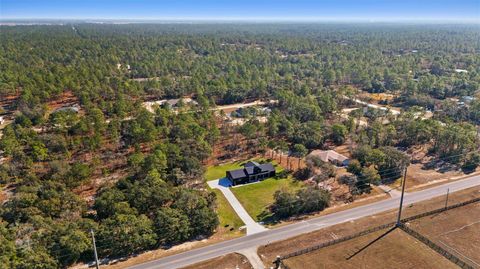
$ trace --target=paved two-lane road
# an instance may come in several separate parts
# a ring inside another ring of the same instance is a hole
[[[179,268],[230,253],[245,249],[267,244],[275,241],[282,240],[302,234],[337,224],[372,215],[396,208],[399,204],[399,198],[397,197],[342,211],[300,222],[258,233],[188,251],[149,262],[131,267],[133,269],[170,269]],[[415,203],[446,194],[448,188],[453,192],[480,185],[480,176],[474,176],[461,180],[434,187],[424,190],[406,194],[404,205]]]

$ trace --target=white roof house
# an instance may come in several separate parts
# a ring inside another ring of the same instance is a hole
[[[153,113],[154,111],[154,106],[157,105],[162,106],[167,104],[171,106],[169,107],[176,108],[179,102],[181,101],[185,104],[194,105],[194,106],[199,104],[196,101],[191,98],[187,97],[183,98],[173,99],[164,99],[156,101],[151,101],[143,102],[142,105],[149,111]]]
[[[333,150],[314,150],[308,155],[310,156],[314,156],[319,158],[323,161],[326,162],[330,162],[339,165],[343,166],[348,165],[349,158]]]

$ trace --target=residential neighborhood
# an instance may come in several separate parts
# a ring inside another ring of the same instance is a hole
[[[370,0],[317,1],[241,1],[67,0],[0,0],[0,233],[0,269],[296,269],[357,268],[380,269],[480,268],[480,37],[478,0],[406,1]]]

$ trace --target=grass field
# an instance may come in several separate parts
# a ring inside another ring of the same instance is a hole
[[[438,245],[475,267],[480,268],[480,203],[475,203],[427,217],[422,218],[408,223],[409,227],[425,236]]]
[[[245,225],[230,205],[220,190],[216,189],[211,190],[216,193],[217,201],[217,212],[219,219],[219,227],[217,230],[218,233],[223,233],[230,236],[239,236],[245,234],[245,231],[240,231],[239,228]]]
[[[370,268],[394,268],[398,269],[409,268],[422,268],[426,269],[435,268],[440,268],[445,269],[452,268],[458,268],[454,264],[425,245],[399,229],[395,230],[362,252],[349,260],[345,259],[356,250],[362,247],[379,236],[386,231],[381,231],[357,238],[344,242],[312,252],[285,260],[284,263],[292,269],[322,269],[326,268],[343,269]]]
[[[207,170],[204,176],[207,181],[213,180],[226,177],[225,176],[227,171],[241,168],[243,164],[250,160],[242,160],[244,161],[239,161],[228,163],[227,164],[211,166],[207,167]],[[272,164],[276,167],[277,171],[278,172],[282,170],[284,170],[274,161],[272,161]],[[269,161],[269,160],[262,158],[253,158],[255,159],[251,159],[251,161],[258,161],[256,162],[265,161]]]
[[[455,265],[425,245],[398,228],[350,260],[345,259],[356,250],[381,235],[384,231],[377,232],[312,252],[285,260],[285,264],[293,269],[308,268],[316,269],[325,268],[356,268],[360,265],[364,268],[456,268]],[[438,214],[425,217],[406,223],[410,228],[425,236],[438,245],[468,263],[475,268],[480,268],[480,204],[479,202],[446,211]]]
[[[273,196],[276,191],[285,188],[291,190],[295,190],[300,188],[303,186],[303,182],[296,181],[289,176],[289,177],[282,179],[270,178],[260,182],[232,188],[231,190],[252,218],[257,221],[266,221],[270,215],[268,212],[268,206],[272,204],[274,200]]]
[[[207,170],[205,174],[205,179],[208,181],[217,179],[225,177],[226,171],[231,170],[237,169],[241,168],[241,164],[242,164],[246,161],[236,161],[238,162],[234,162],[226,164],[215,166],[211,166],[207,167]]]
[[[248,261],[244,256],[236,253],[232,253],[224,256],[219,257],[200,263],[190,266],[182,268],[184,269],[251,269],[253,268]]]

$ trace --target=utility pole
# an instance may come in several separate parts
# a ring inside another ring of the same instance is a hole
[[[275,265],[275,269],[280,269],[281,263],[281,258],[280,256],[276,256],[276,258],[274,262],[273,262]]]
[[[90,234],[91,232],[93,246],[95,261],[96,269],[99,269],[99,264],[97,252],[95,240],[93,229],[90,229]]]
[[[397,227],[401,225],[401,216],[403,204],[406,181],[407,171],[408,166],[405,166],[404,174],[402,184],[402,191],[400,200],[400,204],[399,209],[397,221],[396,225]]]
[[[448,202],[449,193],[449,189],[448,187],[447,191],[445,203],[445,210],[447,208]]]

